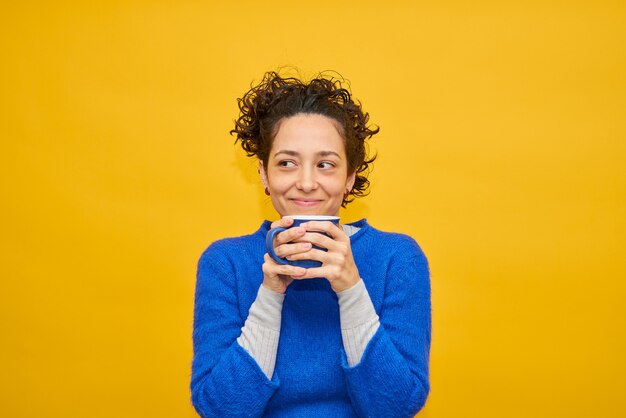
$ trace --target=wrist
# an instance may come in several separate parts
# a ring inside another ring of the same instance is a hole
[[[284,295],[286,290],[285,286],[277,286],[270,283],[271,284],[269,284],[264,281],[262,284],[262,287],[267,290],[276,293],[283,295]]]
[[[332,283],[331,282],[331,287],[335,293],[339,293],[343,291],[347,290],[353,287],[361,280],[360,276],[356,275],[344,280],[337,280]]]
[[[285,295],[277,293],[262,286],[260,286],[256,298],[251,307],[246,322],[256,323],[268,328],[276,330],[280,330],[282,308]]]

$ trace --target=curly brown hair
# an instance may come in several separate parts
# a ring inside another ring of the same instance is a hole
[[[364,196],[368,193],[369,181],[367,177],[370,167],[376,156],[370,158],[367,151],[366,140],[379,132],[379,127],[368,126],[369,114],[363,111],[360,103],[353,100],[349,87],[349,83],[344,79],[321,73],[307,83],[293,77],[282,78],[277,72],[271,71],[265,74],[261,82],[237,100],[240,114],[231,133],[236,135],[235,144],[238,140],[248,156],[255,156],[267,166],[272,143],[282,120],[300,114],[319,114],[335,120],[341,128],[341,135],[343,139],[348,162],[348,173],[357,173],[353,189],[343,198],[343,208],[355,198]]]

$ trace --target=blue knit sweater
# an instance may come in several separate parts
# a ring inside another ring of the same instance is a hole
[[[283,305],[281,330],[274,376],[269,381],[255,360],[236,342],[263,280],[262,267],[265,250],[265,236],[271,224],[266,220],[258,231],[250,235],[217,241],[208,247],[199,260],[197,275],[193,336],[194,346],[191,387],[193,405],[202,417],[412,417],[423,407],[429,391],[428,370],[431,329],[430,285],[427,261],[422,251],[413,239],[405,235],[381,232],[362,220],[352,225],[362,228],[351,237],[352,254],[380,320],[380,327],[368,344],[359,364],[348,368],[342,341],[337,297],[325,279],[296,280],[288,287]]]

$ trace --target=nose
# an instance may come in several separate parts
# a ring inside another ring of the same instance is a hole
[[[304,168],[300,171],[298,179],[296,183],[296,187],[306,193],[316,190],[318,187],[318,182],[317,182],[315,170],[311,168]]]

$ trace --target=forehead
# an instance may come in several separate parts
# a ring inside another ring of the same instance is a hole
[[[340,133],[340,129],[339,125],[335,120],[323,115],[313,114],[300,114],[285,119],[280,122],[278,129],[273,141],[272,146],[273,151],[285,149],[294,150],[301,152],[311,151],[316,152],[327,150],[337,152],[341,155],[345,154],[344,145],[344,141]]]

